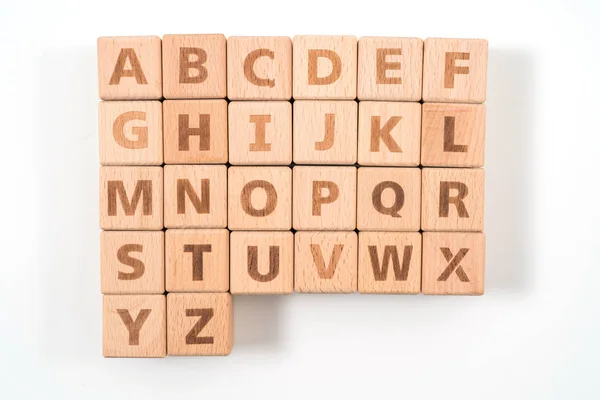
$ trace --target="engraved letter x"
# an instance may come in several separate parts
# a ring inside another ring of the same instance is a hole
[[[465,282],[471,282],[463,269],[459,264],[465,256],[469,250],[468,248],[461,248],[459,252],[454,256],[449,248],[440,248],[445,258],[449,263],[446,268],[437,280],[440,281],[446,281],[455,270],[460,281]]]

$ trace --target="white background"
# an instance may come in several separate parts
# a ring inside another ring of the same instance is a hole
[[[0,6],[0,207],[3,228],[0,236],[0,399],[93,399],[184,398],[305,399],[309,398],[522,399],[599,399],[600,317],[600,225],[599,34],[600,10],[597,0],[515,0],[365,1],[355,8],[349,0],[336,4],[323,1],[135,1],[1,1]],[[96,42],[97,36],[217,32],[232,35],[340,34],[433,37],[481,37],[490,39],[486,176],[487,292],[481,297],[295,295],[284,297],[236,297],[235,302],[235,348],[227,358],[103,359],[101,355],[101,299],[99,281],[98,174]]]

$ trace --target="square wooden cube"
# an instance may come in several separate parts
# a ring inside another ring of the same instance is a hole
[[[163,231],[101,231],[100,253],[101,277],[101,289],[103,294],[161,294],[165,292],[164,235]]]
[[[235,36],[228,38],[227,51],[228,96],[230,100],[289,100],[292,95],[292,43],[289,37],[245,37]]]
[[[486,104],[425,103],[422,108],[423,113],[422,124],[421,164],[425,166],[470,167],[482,167],[484,163],[485,137]]]
[[[484,169],[434,168],[423,168],[422,173],[422,196],[421,229],[425,231],[482,231],[484,218]]]
[[[357,82],[357,40],[355,36],[309,36],[303,35],[293,37],[293,99],[355,99]]]
[[[485,244],[485,235],[480,232],[424,232],[423,237],[423,247],[422,290],[424,294],[447,294],[480,295],[484,294]]]
[[[422,88],[423,54],[423,41],[419,38],[381,37],[361,37],[358,42],[358,99],[363,100],[388,100],[417,101],[421,100]]]
[[[103,295],[103,357],[124,357],[131,358],[136,357],[145,358],[166,356],[166,296],[162,295]]]
[[[357,235],[354,231],[340,232],[296,232],[295,237],[294,286],[296,292],[311,293],[351,293],[357,291],[357,264],[358,244]]]
[[[164,169],[164,223],[166,228],[224,228],[227,224],[227,167],[223,165],[166,165]]]
[[[166,99],[215,98],[225,98],[227,93],[226,64],[226,37],[221,34],[196,34],[188,35],[172,34],[163,36],[163,93]]]
[[[97,42],[98,52],[98,77],[99,97],[104,100],[160,99],[162,95],[161,41],[158,36],[132,36],[130,37],[100,37]]]
[[[289,165],[292,161],[292,106],[290,102],[284,101],[235,101],[229,103],[228,115],[229,127],[229,162],[234,165]]]
[[[422,246],[421,233],[415,232],[359,232],[358,291],[362,293],[397,294],[418,294],[421,289],[421,252]]]
[[[292,204],[292,170],[288,167],[230,167],[228,171],[228,229],[233,230],[289,230],[291,226]]]
[[[421,104],[417,102],[383,102],[361,101],[359,105],[358,132],[358,163],[362,165],[385,166],[419,166],[420,158],[421,114]]]
[[[356,194],[357,172],[355,167],[335,167],[295,166],[293,170],[293,227],[297,230],[354,230],[356,226]]]
[[[169,164],[206,164],[227,163],[227,100],[165,100],[163,104],[164,144],[164,163]]]
[[[357,206],[357,229],[367,231],[419,231],[420,227],[421,192],[421,170],[417,168],[395,168],[361,167],[358,171]]]
[[[233,346],[233,302],[230,293],[168,293],[167,298],[168,317],[167,322],[167,354],[179,356],[224,356],[230,354]]]
[[[111,167],[100,167],[100,228],[107,230],[161,230],[163,226],[163,167]]]
[[[167,229],[166,234],[166,272],[166,287],[168,292],[226,292],[229,288],[229,231],[225,229]]]
[[[463,39],[431,38],[425,40],[424,45],[423,101],[428,102],[450,102],[483,103],[486,99],[488,44],[487,40],[479,39]]]
[[[355,164],[357,159],[357,122],[358,106],[355,101],[295,101],[293,119],[293,158],[295,164]]]
[[[235,294],[289,294],[293,292],[293,283],[294,237],[291,231],[247,232],[231,232],[230,239],[230,293]]]

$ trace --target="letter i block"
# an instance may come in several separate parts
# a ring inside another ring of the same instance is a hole
[[[484,294],[485,244],[485,235],[480,232],[471,232],[467,233],[457,232],[424,232],[423,237],[423,245],[422,290],[424,294],[449,294],[480,295]]]
[[[231,232],[230,239],[230,293],[235,294],[289,294],[293,292],[293,280],[294,238],[292,233],[288,231],[282,232]]]
[[[227,45],[227,63],[228,97],[232,100],[289,100],[292,95],[292,43],[289,37],[229,37]]]
[[[158,36],[139,36],[137,37],[100,37],[97,42],[98,50],[98,73],[99,97],[104,100],[160,99],[162,95],[161,41]]]
[[[164,97],[168,99],[205,98],[226,98],[226,37],[221,34],[207,34],[205,35],[163,35],[163,69],[164,73],[163,84]]]
[[[167,322],[167,355],[194,356],[224,356],[230,354],[233,346],[233,311],[232,298],[229,293],[204,293],[200,294],[184,293],[168,293],[167,298],[168,317]]]
[[[293,99],[355,99],[357,82],[357,39],[353,36],[295,36],[293,40]]]
[[[164,295],[103,295],[103,357],[166,357],[166,300]]]
[[[488,52],[488,41],[479,39],[445,39],[436,38],[425,40],[424,45],[423,101],[428,102],[450,102],[483,103],[486,99],[487,64]]]

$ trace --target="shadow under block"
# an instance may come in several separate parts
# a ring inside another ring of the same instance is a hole
[[[268,232],[244,232],[231,232],[230,239],[230,293],[235,294],[289,294],[293,292],[294,278],[293,268],[294,254],[294,236],[291,231]]]
[[[292,208],[292,170],[288,167],[229,167],[228,172],[228,229],[233,230],[291,230]]]
[[[225,98],[227,94],[226,69],[226,37],[221,34],[187,35],[171,35],[163,35],[162,49],[163,53],[163,93],[165,98],[170,99],[203,98]]]
[[[357,229],[363,231],[419,231],[420,227],[421,191],[421,170],[417,168],[395,168],[362,167],[358,169],[357,206]]]
[[[164,100],[163,105],[164,143],[164,163],[169,164],[209,164],[226,163],[228,158],[227,151],[227,100]]]
[[[357,119],[358,107],[357,102],[353,101],[295,101],[293,117],[293,158],[295,164],[355,164],[357,159]]]
[[[294,286],[296,292],[309,293],[351,293],[357,291],[357,259],[358,245],[357,234],[353,231],[346,232],[296,232],[295,237]]]
[[[357,39],[353,36],[309,36],[303,35],[293,37],[293,99],[356,99],[357,66]]]
[[[487,40],[477,39],[457,39],[431,38],[424,41],[423,101],[428,102],[450,102],[483,103],[486,99],[488,44]]]
[[[166,300],[164,295],[103,295],[103,357],[140,357],[145,358],[166,356]]]
[[[422,122],[421,164],[425,166],[470,167],[482,167],[484,163],[486,111],[486,104],[428,103],[424,103],[422,109],[423,113]]]
[[[421,252],[422,246],[421,233],[417,232],[359,232],[358,277],[358,292],[363,293],[394,294],[418,294],[421,289]]]
[[[166,278],[166,288],[168,292],[225,292],[229,290],[229,231],[225,229],[206,229],[202,230],[190,229],[168,229],[165,234],[166,268],[165,274]]]
[[[168,228],[225,228],[227,224],[227,167],[223,165],[165,165],[164,170],[164,225]]]
[[[355,167],[331,167],[295,166],[293,170],[293,227],[297,230],[354,230],[356,226],[356,181],[357,173]]]
[[[227,39],[227,64],[228,98],[232,100],[289,100],[292,95],[292,43],[289,37],[246,37],[234,36]]]
[[[285,101],[234,101],[229,103],[228,109],[229,135],[229,162],[234,165],[289,165],[292,161],[292,103]]]
[[[100,227],[105,230],[161,230],[163,226],[163,167],[111,167],[100,167]]]
[[[422,88],[423,56],[423,40],[419,38],[379,37],[361,37],[358,41],[358,100],[374,100],[417,101],[421,100]]]
[[[484,169],[432,168],[423,168],[422,173],[422,196],[421,229],[425,231],[482,231],[484,218]]]
[[[484,294],[485,244],[485,235],[480,232],[424,232],[423,237],[423,245],[422,290],[424,294],[449,294],[480,295]]]
[[[99,97],[104,100],[135,100],[160,99],[162,95],[161,41],[158,36],[134,36],[130,37],[100,37],[97,42],[98,52],[98,77]]]
[[[167,298],[168,317],[167,322],[167,355],[194,356],[224,356],[230,354],[233,346],[233,309],[232,298],[229,293],[168,293]]]
[[[358,132],[358,163],[362,165],[385,166],[418,166],[420,161],[421,123],[421,104],[417,102],[383,102],[361,101],[359,105]]]
[[[100,244],[101,250],[100,254],[101,276],[101,290],[103,294],[162,294],[165,290],[165,280],[164,233],[160,231],[102,231]]]

